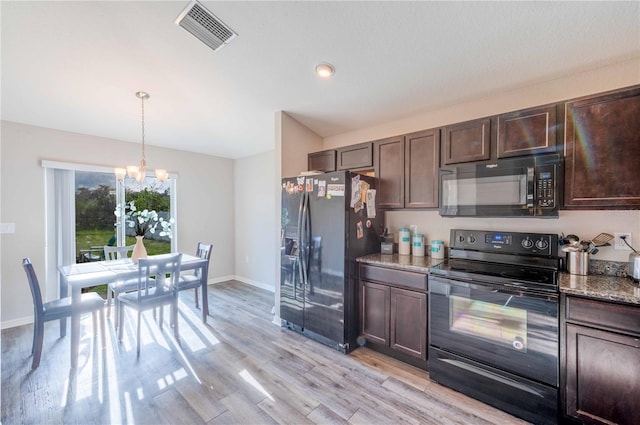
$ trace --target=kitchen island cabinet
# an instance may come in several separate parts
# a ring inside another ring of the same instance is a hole
[[[601,301],[563,294],[562,298],[564,345],[563,374],[564,412],[568,417],[588,423],[617,424],[640,424],[640,409],[638,403],[640,399],[640,306]]]
[[[632,87],[569,101],[565,103],[565,209],[627,209],[640,207],[640,174],[638,170],[638,160],[640,156],[640,92],[640,86]]]
[[[418,367],[427,369],[427,275],[419,273],[397,270],[365,264],[360,264],[361,309],[361,333],[371,348]]]

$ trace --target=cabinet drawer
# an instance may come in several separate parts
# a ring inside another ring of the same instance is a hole
[[[367,265],[360,265],[360,279],[381,282],[400,287],[423,291],[427,291],[427,275],[424,274]]]
[[[638,335],[640,335],[640,307],[636,307],[608,302],[603,302],[575,297],[567,296],[566,301],[566,320],[574,321],[595,326],[608,328]]]

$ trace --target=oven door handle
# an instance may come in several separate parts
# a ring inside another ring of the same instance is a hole
[[[522,288],[515,284],[511,284],[495,285],[478,283],[474,281],[454,280],[437,276],[433,276],[430,280],[430,292],[441,293],[447,295],[455,295],[457,291],[455,289],[465,288],[497,293],[501,293],[509,295],[524,295],[535,298],[551,300],[558,300],[558,294],[552,294],[539,292],[528,289]],[[439,290],[440,286],[444,286],[444,291]]]

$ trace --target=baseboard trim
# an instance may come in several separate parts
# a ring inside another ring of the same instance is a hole
[[[33,316],[29,316],[21,318],[4,321],[3,321],[0,326],[2,330],[7,329],[15,327],[33,323]]]
[[[275,289],[273,286],[260,282],[256,281],[240,276],[234,275],[233,279],[249,285],[254,286],[258,288],[266,290],[270,292],[275,293]]]

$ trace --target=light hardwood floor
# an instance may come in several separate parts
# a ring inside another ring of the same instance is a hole
[[[346,424],[525,424],[521,420],[430,381],[428,373],[362,347],[346,355],[272,324],[273,294],[235,281],[209,286],[211,315],[206,326],[200,320],[200,311],[193,307],[192,291],[181,294],[180,317],[181,348],[176,345],[166,324],[162,332],[150,313],[143,315],[143,336],[140,359],[136,360],[135,341],[135,314],[125,317],[125,338],[119,345],[112,324],[108,320],[106,348],[101,347],[100,338],[92,338],[91,315],[83,320],[78,369],[69,369],[69,339],[59,339],[58,323],[46,323],[42,365],[35,371],[30,370],[31,325],[2,330],[2,424],[25,424],[65,423],[76,424],[111,423],[146,424]]]

